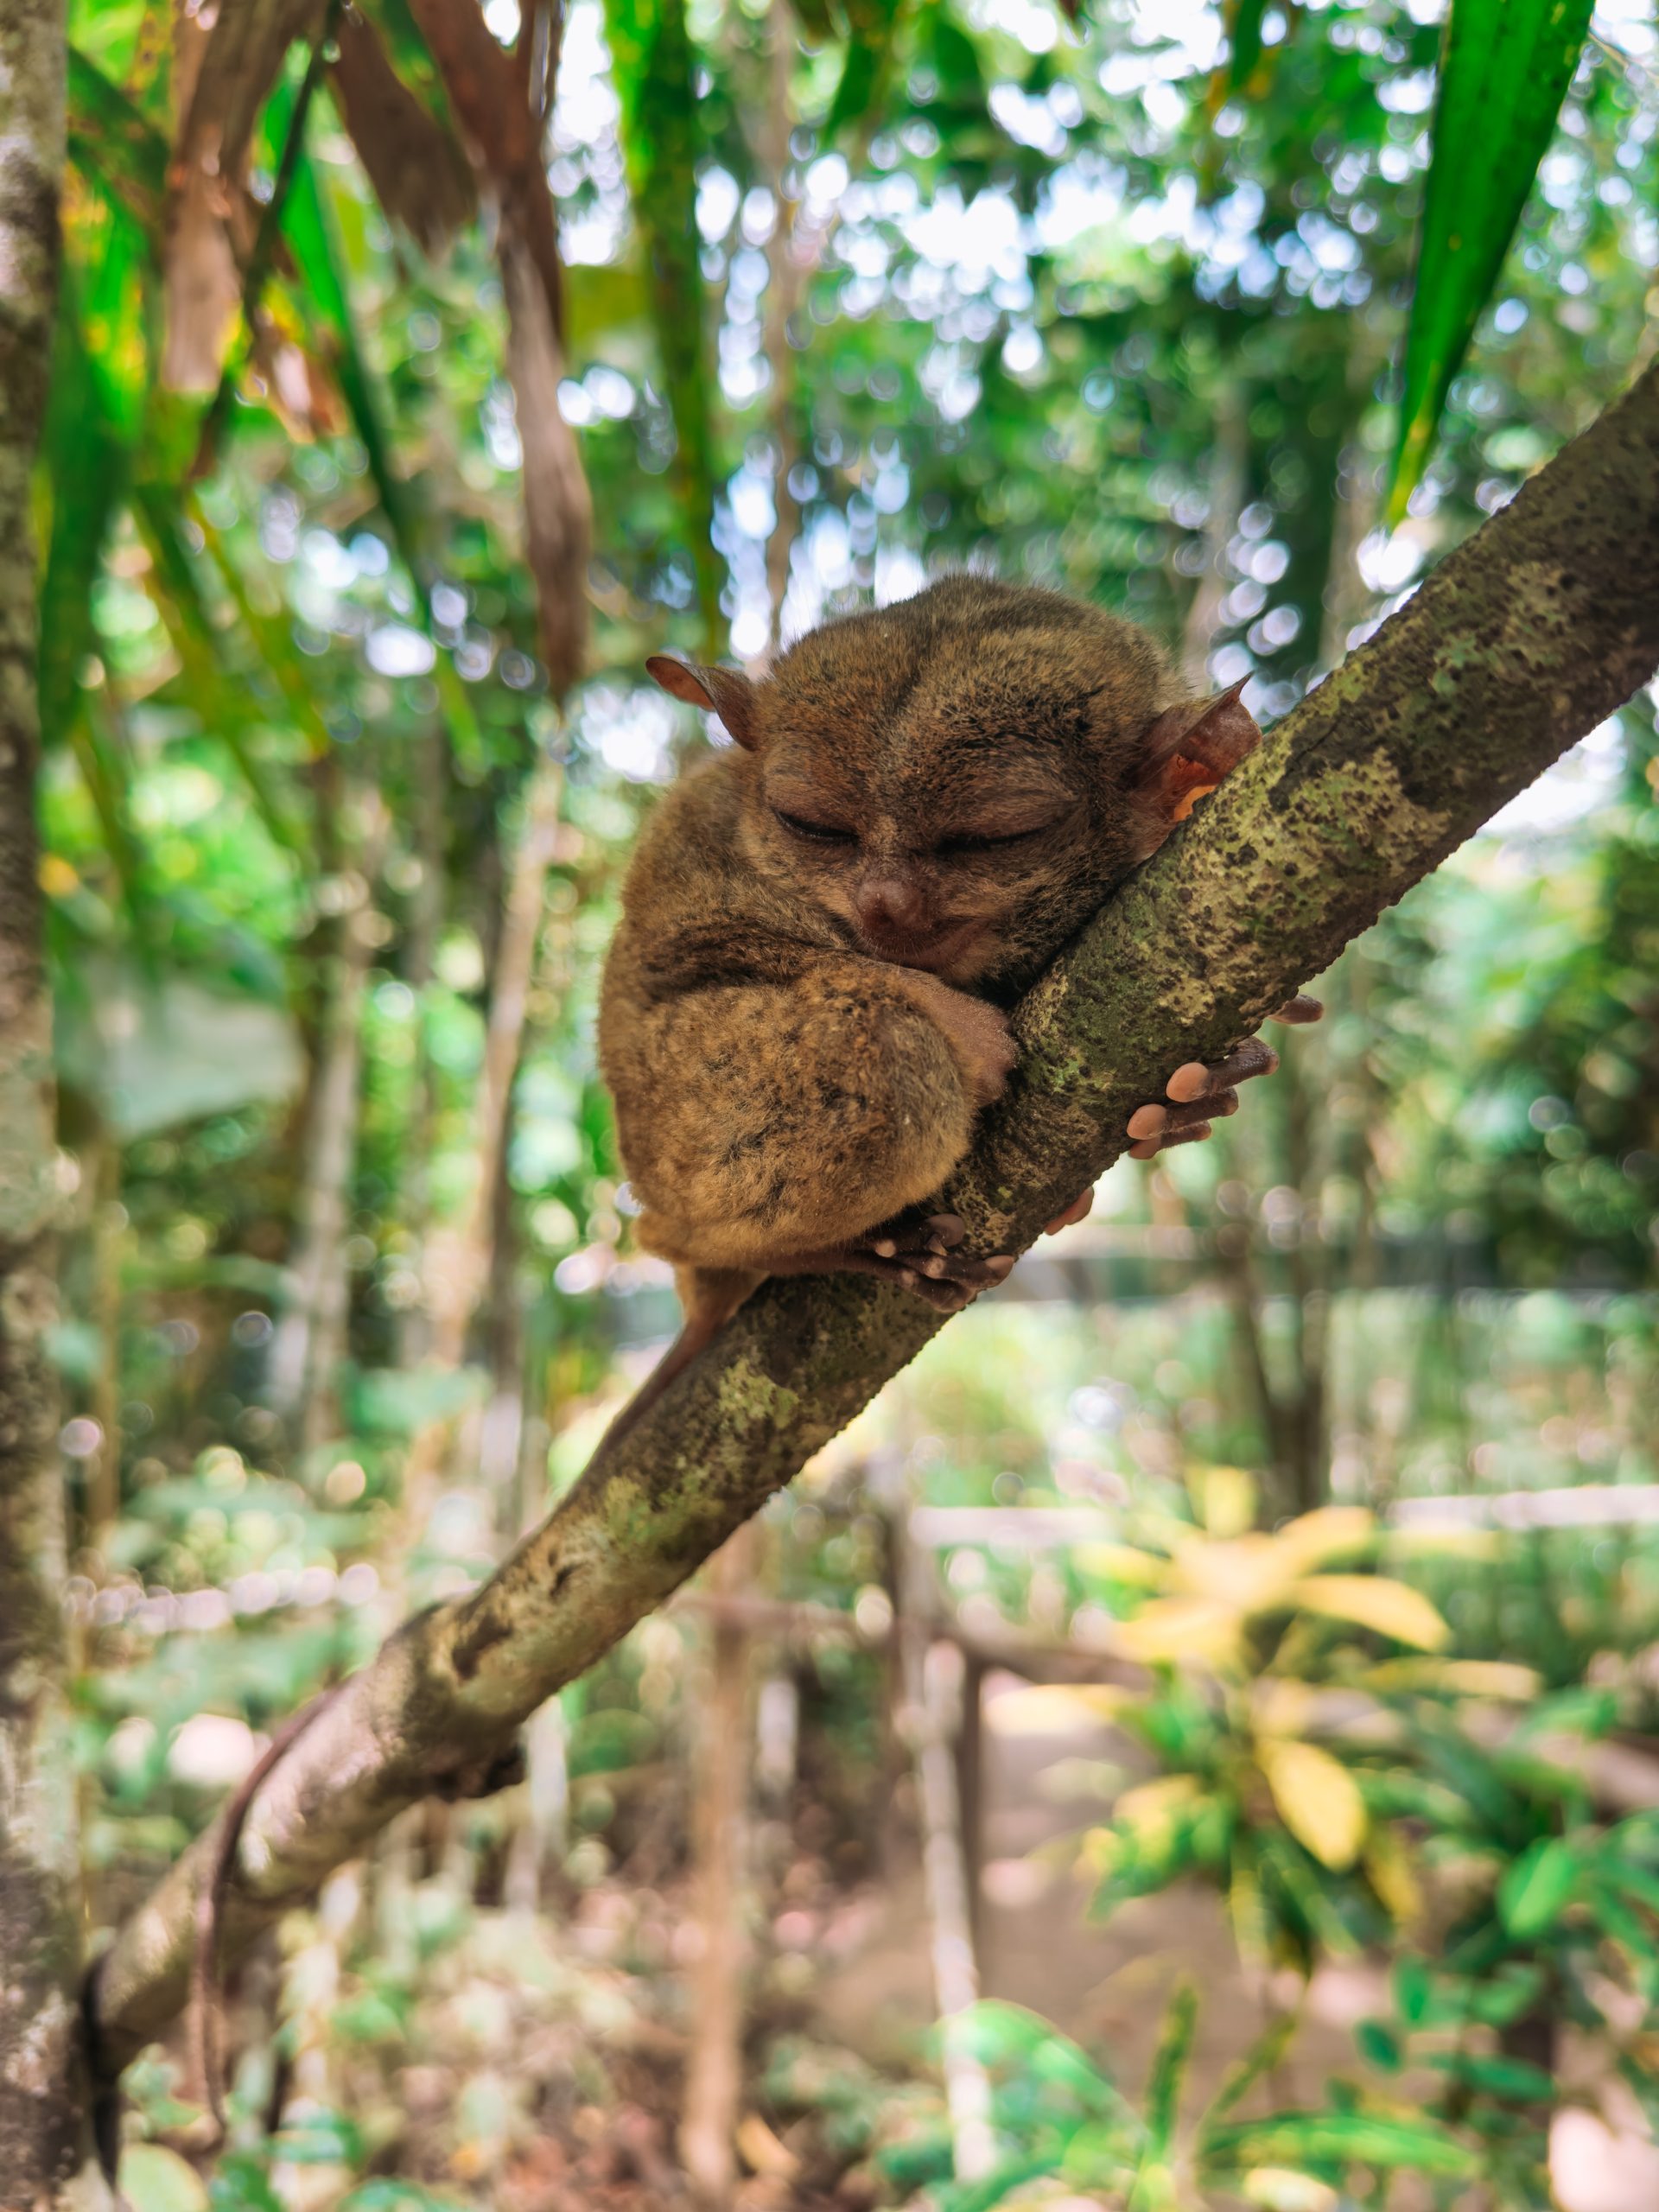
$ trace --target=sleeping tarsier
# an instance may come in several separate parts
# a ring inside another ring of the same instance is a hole
[[[959,1221],[926,1210],[969,1148],[976,1115],[1001,1093],[1017,1057],[1007,1013],[1069,938],[1260,738],[1237,691],[1192,701],[1155,641],[1129,623],[1052,593],[959,574],[901,604],[830,622],[791,645],[763,678],[656,657],[647,670],[673,696],[718,715],[733,741],[685,773],[651,820],[631,867],[603,984],[599,1039],[644,1249],[673,1262],[686,1320],[683,1337],[625,1416],[632,1419],[767,1275],[851,1272],[885,1277],[947,1312],[1007,1276],[1014,1258],[966,1255]],[[1214,1067],[1190,1062],[1128,1124],[1136,1156],[1209,1134],[1210,1122],[1236,1109],[1236,1084],[1277,1065],[1270,1047],[1250,1038]],[[1318,1004],[1301,999],[1281,1018],[1315,1019]],[[1087,1191],[1052,1229],[1087,1211]]]

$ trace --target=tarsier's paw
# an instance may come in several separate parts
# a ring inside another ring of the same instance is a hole
[[[1166,1087],[1166,1101],[1148,1103],[1135,1110],[1127,1125],[1132,1158],[1147,1159],[1177,1144],[1202,1141],[1211,1134],[1213,1122],[1236,1112],[1238,1084],[1275,1071],[1280,1056],[1260,1037],[1249,1037],[1236,1046],[1217,1064],[1188,1062],[1173,1072]],[[1268,1019],[1300,1027],[1322,1019],[1323,1003],[1300,993]]]
[[[950,1009],[948,1033],[962,1065],[965,1084],[976,1107],[988,1104],[1002,1095],[1019,1054],[1006,1014],[986,1001],[953,992],[957,1005]]]
[[[997,1255],[982,1259],[959,1250],[966,1232],[959,1217],[945,1214],[895,1225],[892,1231],[871,1236],[867,1247],[875,1273],[897,1282],[942,1313],[957,1313],[980,1294],[1005,1280],[1015,1263],[1012,1255]]]

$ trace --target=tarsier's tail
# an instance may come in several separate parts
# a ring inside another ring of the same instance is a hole
[[[676,1285],[684,1315],[681,1332],[647,1377],[617,1414],[602,1439],[603,1448],[612,1447],[626,1436],[668,1388],[705,1349],[765,1277],[763,1274],[746,1270],[701,1268],[686,1266],[676,1269]]]

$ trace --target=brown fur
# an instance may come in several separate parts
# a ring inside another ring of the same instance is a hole
[[[902,604],[829,624],[793,645],[763,680],[657,660],[652,671],[676,695],[718,709],[738,743],[693,767],[659,807],[636,852],[603,984],[599,1044],[645,1248],[674,1262],[701,1342],[766,1273],[868,1263],[869,1234],[938,1192],[968,1147],[976,1111],[999,1090],[1013,1058],[1002,1014],[1090,914],[1255,738],[1236,699],[1190,703],[1158,645],[1128,623],[1050,593],[958,575]],[[814,838],[790,820],[842,834]]]

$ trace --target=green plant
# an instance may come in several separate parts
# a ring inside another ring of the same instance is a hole
[[[1090,1547],[1084,1565],[1107,1583],[1119,1605],[1140,1605],[1116,1630],[1117,1649],[1154,1669],[1147,1691],[1105,1693],[1116,1723],[1150,1752],[1162,1771],[1119,1797],[1110,1822],[1087,1836],[1083,1849],[1101,1911],[1195,1872],[1223,1888],[1242,1953],[1256,1964],[1292,1964],[1306,1974],[1321,1949],[1351,1951],[1414,1917],[1421,1901],[1408,1852],[1386,1819],[1373,1817],[1374,1753],[1343,1735],[1372,1659],[1355,1637],[1434,1649],[1448,1633],[1434,1606],[1406,1584],[1376,1574],[1330,1569],[1376,1549],[1374,1517],[1360,1509],[1327,1508],[1300,1516],[1270,1535],[1250,1529],[1255,1487],[1238,1470],[1218,1469],[1192,1479],[1203,1526],[1166,1517],[1140,1523],[1143,1544]],[[1446,1665],[1428,1660],[1437,1679],[1448,1679]]]
[[[945,2185],[938,2194],[947,2212],[987,2212],[1041,2178],[1058,2177],[1071,2193],[1093,2195],[1128,2212],[1169,2212],[1210,2204],[1216,2191],[1237,2192],[1262,2207],[1331,2205],[1357,2169],[1401,2170],[1467,2183],[1478,2172],[1478,2157],[1445,2125],[1378,2100],[1334,2101],[1326,2108],[1237,2117],[1239,2108],[1278,2063],[1293,2024],[1281,2022],[1230,2069],[1214,2097],[1192,2109],[1185,2093],[1198,2010],[1194,1992],[1183,1986],[1170,2001],[1140,2107],[1131,2104],[1079,2046],[1033,2014],[1004,2005],[982,2005],[967,2022],[967,2041],[993,2074],[993,2119],[1004,2153],[995,2171],[982,2183]]]

